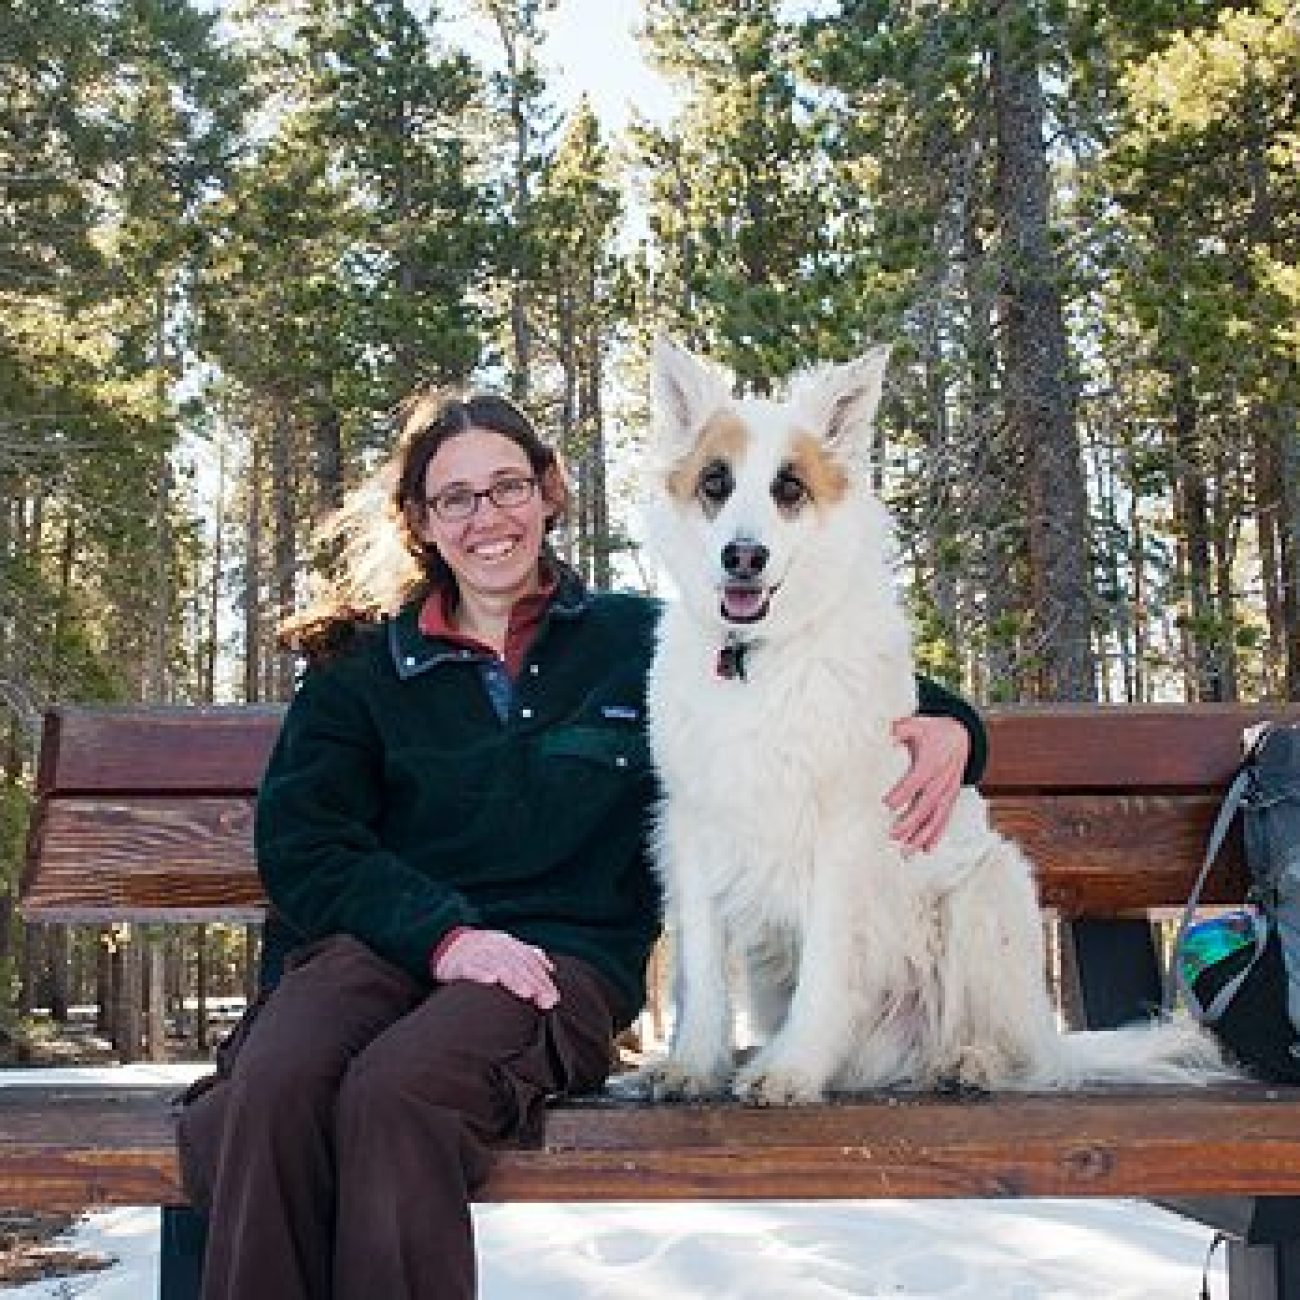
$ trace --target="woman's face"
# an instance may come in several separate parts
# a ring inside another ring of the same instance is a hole
[[[427,464],[424,484],[426,508],[420,536],[435,547],[455,576],[462,597],[517,598],[538,589],[538,562],[548,518],[553,508],[544,497],[544,484],[537,482],[525,451],[511,439],[490,430],[474,428],[445,440]],[[532,481],[533,489],[521,503],[498,505],[484,494],[489,488],[518,496],[523,490],[521,480]],[[454,507],[458,498],[462,511],[472,498],[473,511],[463,518],[445,518],[430,504],[437,501]]]

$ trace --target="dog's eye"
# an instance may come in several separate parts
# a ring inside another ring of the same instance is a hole
[[[723,463],[714,463],[705,468],[699,479],[698,490],[703,500],[715,504],[722,504],[731,493],[733,488],[733,479],[730,469]]]
[[[777,475],[772,484],[771,491],[773,499],[778,506],[785,509],[797,508],[810,498],[810,493],[803,481],[792,472],[784,470]]]

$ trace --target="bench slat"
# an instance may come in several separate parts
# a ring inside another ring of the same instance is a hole
[[[1300,1090],[1231,1087],[1191,1091],[1159,1090],[995,1097],[981,1101],[895,1094],[818,1107],[760,1110],[732,1104],[642,1106],[605,1100],[564,1104],[548,1112],[544,1139],[537,1146],[505,1148],[481,1201],[535,1201],[1076,1196],[1081,1197],[1300,1194]],[[0,1087],[0,1202],[6,1209],[31,1205],[72,1210],[91,1205],[181,1203],[167,1099],[173,1090]]]
[[[1241,729],[1268,717],[1300,721],[1300,704],[1260,705],[1078,706],[1060,705],[1006,706],[987,710],[991,760],[983,788],[992,793],[1105,790],[1154,791],[1213,789],[1224,786],[1239,760]],[[38,789],[42,792],[83,793],[135,792],[252,793],[260,780],[283,714],[282,706],[68,707],[47,714]]]
[[[1217,794],[1181,796],[1143,795],[1062,795],[993,797],[993,823],[1019,843],[1035,867],[1042,902],[1067,918],[1116,917],[1183,905],[1202,865],[1206,842],[1222,799]],[[1203,892],[1205,903],[1240,902],[1246,887],[1240,831],[1234,828]]]
[[[40,806],[34,824],[21,905],[25,918],[51,922],[257,920],[264,910],[264,895],[254,867],[252,849],[253,804],[250,797],[154,797],[75,797],[50,799]]]
[[[157,920],[256,919],[264,902],[252,859],[252,797],[76,797],[48,798],[38,814],[21,907],[27,919],[47,921]],[[1067,916],[1110,916],[1181,904],[1190,889],[1219,800],[1217,796],[1062,796],[1006,796],[992,801],[995,822],[1019,840],[1037,867],[1043,901]],[[1239,844],[1233,840],[1206,891],[1206,902],[1239,900],[1244,890]]]
[[[203,794],[252,793],[257,789],[285,710],[277,706],[65,707],[46,713],[38,777],[38,793],[67,793],[166,792]]]
[[[1037,705],[988,709],[986,716],[991,755],[982,788],[989,794],[1040,791],[1122,790],[1135,792],[1223,790],[1240,761],[1242,729],[1264,720],[1300,722],[1300,703],[1248,705]]]

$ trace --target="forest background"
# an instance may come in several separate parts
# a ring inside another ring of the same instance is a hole
[[[892,341],[895,355],[877,437],[877,481],[900,521],[904,582],[926,668],[979,700],[1300,700],[1300,261],[1300,7],[1278,0],[1226,5],[1207,0],[841,0],[653,0],[639,7],[642,53],[672,86],[674,111],[607,128],[585,98],[561,114],[545,37],[558,5],[541,0],[226,0],[0,0],[0,1033],[87,1001],[127,1056],[141,1043],[137,1020],[114,1018],[142,989],[203,1047],[209,994],[246,989],[257,936],[215,927],[129,932],[22,926],[13,915],[40,710],[48,701],[253,702],[288,698],[296,665],[274,646],[275,623],[301,601],[315,556],[310,530],[392,445],[392,408],[413,386],[477,380],[511,391],[565,450],[578,496],[561,548],[592,583],[654,586],[637,550],[632,509],[649,339],[664,330],[733,371],[738,391],[762,392],[800,366]]]

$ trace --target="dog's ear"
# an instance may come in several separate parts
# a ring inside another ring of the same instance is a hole
[[[799,385],[798,398],[814,417],[828,444],[851,455],[855,450],[865,450],[880,399],[891,348],[880,344],[849,363],[826,366],[805,377]]]
[[[729,400],[728,392],[719,374],[663,335],[655,340],[652,355],[652,424],[661,447],[673,454],[683,450],[710,415]]]

